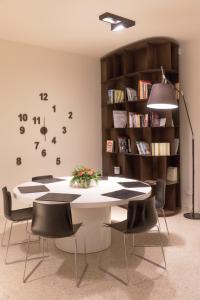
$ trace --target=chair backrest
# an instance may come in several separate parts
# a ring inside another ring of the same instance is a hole
[[[161,179],[157,179],[156,182],[155,192],[155,196],[156,202],[158,202],[160,207],[163,208],[165,204],[165,196],[166,184],[165,180]]]
[[[32,181],[37,181],[43,179],[49,179],[53,178],[53,175],[41,175],[43,176],[38,176],[32,177]]]
[[[69,203],[65,203],[51,204],[34,202],[33,205],[32,228],[32,232],[38,235],[51,238],[57,238],[69,236],[73,234],[73,226],[71,212],[71,208]]]
[[[12,206],[12,198],[10,193],[7,189],[7,187],[3,187],[2,190],[3,194],[4,210],[4,214],[5,218],[9,219],[11,218]]]
[[[151,197],[144,200],[131,201],[128,203],[127,220],[127,232],[143,232],[148,230],[155,226],[157,222],[157,212],[155,208],[155,197]]]

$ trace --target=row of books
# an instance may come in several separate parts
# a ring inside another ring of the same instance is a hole
[[[129,112],[129,128],[131,128],[148,127],[149,125],[149,119],[148,114],[139,114],[131,112]]]
[[[125,94],[128,101],[135,101],[139,99],[142,100],[148,99],[148,98],[150,94],[152,85],[151,81],[147,80],[139,80],[138,82],[138,86],[137,90],[131,87],[126,87],[123,89],[108,89],[108,104],[118,103],[126,101],[125,100]],[[180,86],[179,83],[175,83],[174,85],[176,94],[176,99],[178,100],[180,96],[180,93],[177,91],[180,90]]]
[[[171,153],[170,148],[170,144],[169,142],[155,143],[150,143],[150,144],[144,141],[136,141],[136,145],[138,150],[138,153],[141,155],[163,156],[170,156]],[[118,137],[118,148],[120,153],[131,153],[131,142],[130,138],[126,137]],[[106,151],[109,152],[114,152],[114,141],[112,140],[107,140],[106,147]],[[178,150],[178,145],[177,147],[173,154],[177,154]]]
[[[152,86],[151,81],[145,80],[139,80],[138,85],[138,93],[139,99],[148,99],[148,98],[150,94],[151,88]]]
[[[170,143],[151,143],[151,153],[154,157],[154,155],[157,156],[166,156],[170,155]]]
[[[108,104],[119,103],[124,102],[124,90],[114,89],[109,89],[108,92]]]
[[[166,117],[160,117],[160,115],[156,112],[150,112],[147,114],[138,114],[133,112],[129,112],[121,110],[113,110],[113,114],[114,128],[123,128],[130,127],[128,128],[149,127],[165,127],[166,123]],[[171,125],[172,127],[173,125],[173,121]]]

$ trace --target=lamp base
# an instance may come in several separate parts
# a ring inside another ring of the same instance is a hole
[[[185,213],[184,216],[185,218],[190,219],[196,220],[200,220],[200,213],[196,213],[190,212],[192,213]]]

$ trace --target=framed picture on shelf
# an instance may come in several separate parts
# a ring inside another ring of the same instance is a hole
[[[114,153],[114,141],[112,140],[107,140],[106,143],[106,152],[112,153],[113,151]]]

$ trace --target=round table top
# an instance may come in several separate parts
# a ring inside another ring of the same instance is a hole
[[[36,182],[26,182],[21,184],[17,186],[13,189],[13,194],[15,198],[29,204],[38,198],[48,193],[74,194],[81,195],[70,203],[71,207],[78,208],[89,208],[109,206],[118,205],[126,205],[129,201],[138,200],[142,200],[148,198],[151,194],[151,188],[149,185],[137,180],[124,178],[120,177],[110,177],[106,180],[100,180],[95,186],[95,184],[88,188],[70,187],[70,181],[72,177],[58,177],[64,181],[60,181],[52,183],[44,184]],[[48,192],[26,193],[21,193],[18,188],[23,186],[35,186],[44,185],[50,190]],[[124,199],[118,197],[101,195],[103,194],[115,192],[120,190],[128,190],[128,195],[133,194],[130,198]],[[119,182],[123,183],[126,182],[134,182],[137,187],[133,187],[129,188],[122,186]],[[43,203],[54,203],[56,202],[51,202],[43,201]],[[131,193],[130,191],[133,191],[137,193]]]

